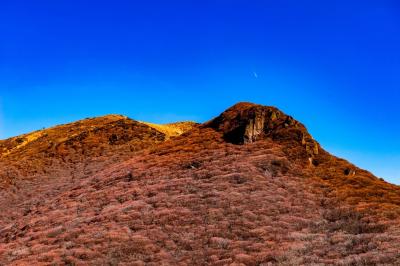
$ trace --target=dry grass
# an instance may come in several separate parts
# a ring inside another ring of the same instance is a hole
[[[166,124],[157,124],[145,122],[140,122],[151,127],[165,134],[168,139],[172,137],[175,137],[181,135],[186,132],[192,129],[196,124],[195,122],[188,121],[186,122],[182,122]]]
[[[30,143],[40,138],[46,134],[45,131],[37,131],[29,134],[23,135],[15,139],[15,141],[17,145],[9,149],[5,149],[1,155],[1,157],[7,156],[8,155],[24,147]]]

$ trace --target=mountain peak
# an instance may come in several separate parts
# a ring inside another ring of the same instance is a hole
[[[268,138],[276,142],[284,145],[287,149],[289,154],[295,159],[300,159],[312,165],[318,163],[316,159],[320,152],[320,146],[309,133],[305,126],[290,116],[285,114],[276,107],[260,105],[246,102],[241,102],[229,108],[219,116],[205,124],[206,127],[210,127],[223,133],[225,141],[239,145],[251,143]]]
[[[308,134],[304,126],[290,116],[285,114],[277,108],[270,106],[266,106],[245,102],[241,102],[229,108],[216,118],[207,123],[205,125],[223,132],[226,140],[229,142],[236,144],[242,144],[251,143],[261,139],[264,137],[272,137],[275,139],[288,139],[288,137],[294,137],[295,140],[300,140],[301,142],[304,133]],[[299,133],[298,135],[286,136],[282,133],[289,133],[290,131]]]

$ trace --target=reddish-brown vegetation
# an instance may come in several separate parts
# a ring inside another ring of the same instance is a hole
[[[50,140],[29,143],[14,153],[26,154],[26,159],[13,161],[16,172],[13,185],[8,184],[0,193],[0,210],[7,215],[0,216],[0,264],[15,265],[33,264],[48,265],[282,265],[400,265],[400,200],[400,189],[383,181],[345,161],[328,154],[310,136],[303,125],[273,108],[250,104],[238,104],[219,117],[167,141],[163,141],[162,133],[131,120],[120,122],[111,122],[112,126],[98,132],[72,138],[71,145],[63,142],[55,157],[63,158],[59,164],[43,165],[44,159],[52,149],[43,149],[42,154],[36,151]],[[30,173],[28,168],[24,168],[28,161],[42,174],[28,180],[22,174]],[[17,139],[11,139],[0,144],[8,149],[17,145]],[[45,171],[55,173],[56,178],[45,178]],[[10,157],[2,157],[0,162],[6,165]],[[77,133],[82,131],[73,125]]]

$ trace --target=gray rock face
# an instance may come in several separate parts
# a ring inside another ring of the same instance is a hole
[[[243,139],[244,144],[255,142],[258,138],[259,140],[259,136],[263,135],[264,131],[265,121],[265,116],[264,114],[258,115],[260,114],[256,114],[254,118],[249,120],[247,125],[246,125],[244,134]]]

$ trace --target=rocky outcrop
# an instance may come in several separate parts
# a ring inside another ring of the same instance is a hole
[[[234,144],[246,144],[255,142],[264,138],[271,138],[275,141],[287,144],[292,147],[297,148],[301,148],[299,152],[313,164],[315,158],[320,152],[319,145],[308,132],[304,125],[274,107],[265,106],[248,103],[238,103],[223,113],[218,117],[205,124],[206,127],[211,127],[219,131],[223,132],[224,138],[227,141]]]
[[[208,126],[223,132],[226,140],[229,142],[236,144],[245,144],[254,142],[265,137],[273,137],[278,139],[283,137],[282,134],[278,134],[281,130],[293,128],[301,128],[301,125],[291,117],[284,114],[274,107],[270,107],[247,103],[239,103],[230,108],[218,117],[205,124]]]
[[[256,113],[255,117],[249,120],[245,128],[245,130],[243,138],[243,142],[246,143],[250,143],[256,141],[259,137],[263,135],[264,131],[265,120],[265,116],[263,115],[257,115]]]

